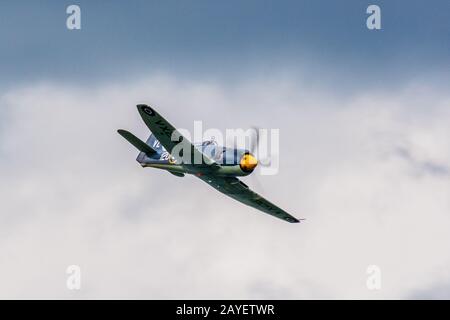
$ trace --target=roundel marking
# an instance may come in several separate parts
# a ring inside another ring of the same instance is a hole
[[[150,116],[154,116],[155,114],[153,110],[148,106],[144,106],[143,109],[144,112]]]

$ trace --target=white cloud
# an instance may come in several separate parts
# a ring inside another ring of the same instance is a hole
[[[336,96],[293,79],[238,81],[233,84],[190,82],[167,76],[157,76],[130,83],[105,84],[90,88],[43,83],[8,91],[1,96],[0,156],[1,191],[0,256],[0,298],[395,298],[412,296],[442,282],[448,283],[450,260],[450,178],[445,170],[430,171],[430,165],[445,169],[450,166],[449,94],[421,85],[406,86],[402,92],[366,92],[349,97]],[[144,139],[149,134],[134,107],[141,102],[152,104],[175,125],[191,129],[195,120],[203,120],[206,127],[226,128],[258,126],[281,129],[281,167],[278,175],[259,177],[266,197],[297,216],[308,218],[304,224],[291,225],[260,213],[220,194],[194,177],[177,178],[165,172],[142,168],[134,161],[137,152],[114,131],[126,127]],[[77,263],[82,269],[82,290],[75,292],[66,289],[66,266]],[[374,292],[366,289],[366,267],[372,264],[380,265],[382,273],[382,290]]]

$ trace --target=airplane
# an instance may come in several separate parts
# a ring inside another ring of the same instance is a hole
[[[178,177],[183,177],[187,174],[194,175],[224,194],[242,203],[290,223],[297,223],[305,219],[297,219],[288,213],[251,190],[247,185],[236,177],[246,176],[252,173],[259,162],[253,154],[246,150],[218,146],[214,140],[205,141],[200,144],[193,144],[187,139],[174,127],[152,108],[145,104],[138,104],[137,108],[145,124],[152,133],[145,143],[127,130],[119,129],[118,133],[140,151],[136,160],[143,168],[148,167],[162,169]]]

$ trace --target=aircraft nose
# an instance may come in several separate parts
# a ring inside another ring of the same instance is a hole
[[[241,169],[245,172],[250,172],[254,170],[258,163],[258,161],[256,158],[256,157],[249,153],[245,153],[242,157],[240,161],[240,165]]]

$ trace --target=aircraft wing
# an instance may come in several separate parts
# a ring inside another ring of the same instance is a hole
[[[300,221],[283,210],[254,192],[245,184],[237,178],[233,177],[221,177],[210,175],[201,175],[200,178],[214,188],[232,198],[240,202],[273,216],[291,223],[298,223]]]
[[[200,165],[219,166],[216,162],[204,154],[199,150],[175,128],[152,108],[144,104],[140,104],[136,106],[142,118],[147,126],[164,148],[176,159],[178,163],[183,163],[183,159],[189,159],[190,163],[184,162],[184,164],[193,164]],[[190,157],[182,154],[186,152],[190,150]],[[183,149],[183,152],[177,152]]]

